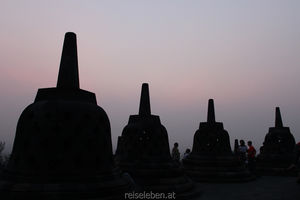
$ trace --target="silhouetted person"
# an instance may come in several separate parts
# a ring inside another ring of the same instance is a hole
[[[187,148],[184,154],[183,159],[184,159],[188,156],[190,155],[191,151],[189,148]]]
[[[248,149],[247,148],[246,144],[245,146],[245,142],[244,140],[240,140],[240,145],[238,149],[239,160],[240,159],[244,164],[247,160],[246,154]]]
[[[252,144],[252,141],[248,141],[248,144],[247,142],[249,149],[248,147],[247,153],[248,157],[247,155],[248,161],[248,167],[250,171],[254,171],[255,169],[255,161],[256,151]]]
[[[234,154],[238,156],[239,147],[238,140],[239,139],[235,139],[234,146]]]
[[[300,153],[300,143],[299,141],[296,145],[295,152],[296,150],[296,156],[295,163],[298,164],[299,163]]]
[[[262,143],[264,144],[260,147],[259,151],[260,149],[260,153],[261,155],[264,151],[264,148],[265,142]]]
[[[177,162],[181,161],[180,160],[180,153],[178,147],[179,146],[177,142],[173,144],[175,145],[174,146],[172,150],[172,159]]]

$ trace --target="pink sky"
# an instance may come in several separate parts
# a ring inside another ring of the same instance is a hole
[[[0,11],[0,90],[1,94],[0,109],[0,140],[7,141],[7,151],[11,148],[19,115],[26,106],[33,102],[38,88],[53,87],[56,83],[64,33],[70,31],[77,33],[78,46],[80,81],[81,88],[96,93],[99,105],[105,109],[111,121],[113,145],[127,122],[129,114],[137,114],[141,83],[146,82],[150,83],[150,89],[152,112],[160,116],[162,122],[168,129],[170,144],[178,140],[182,151],[187,147],[191,147],[193,136],[201,121],[206,121],[207,102],[210,97],[215,99],[216,119],[223,122],[230,135],[232,142],[235,138],[252,139],[256,147],[260,146],[268,128],[274,124],[275,106],[280,106],[284,124],[290,127],[297,141],[300,141],[300,93],[299,89],[300,59],[300,24],[299,1],[216,1],[137,1],[37,1],[2,1]]]

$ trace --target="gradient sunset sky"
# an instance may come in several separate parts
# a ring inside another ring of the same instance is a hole
[[[25,107],[33,102],[38,88],[52,87],[56,85],[63,40],[65,32],[75,32],[77,36],[80,82],[81,88],[96,93],[98,103],[107,113],[111,123],[112,139],[115,149],[117,140],[128,120],[130,114],[136,114],[138,110],[141,86],[143,82],[149,83],[152,113],[160,116],[162,123],[168,130],[170,146],[175,142],[179,142],[181,153],[187,147],[191,148],[194,134],[200,122],[206,121],[208,99],[212,97],[215,101],[216,120],[224,123],[224,127],[229,132],[232,148],[234,139],[252,140],[256,148],[260,147],[269,127],[274,125],[275,106],[280,106],[284,125],[289,126],[296,140],[300,141],[300,0],[222,0],[218,1],[184,0],[121,0],[117,1],[111,0],[69,0],[29,0],[23,1],[1,0],[0,13],[0,89],[1,96],[0,107],[0,141],[7,142],[6,153],[11,150],[18,118]]]

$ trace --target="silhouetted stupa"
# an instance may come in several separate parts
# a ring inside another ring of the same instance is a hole
[[[38,90],[34,103],[28,106],[21,115],[18,122],[12,153],[7,167],[2,175],[0,183],[1,199],[4,194],[7,200],[10,196],[13,199],[81,199],[97,197],[103,199],[118,199],[124,196],[124,192],[130,190],[130,185],[128,180],[121,178],[119,169],[115,167],[113,160],[112,151],[111,133],[109,120],[104,110],[97,105],[95,94],[81,89],[79,87],[76,35],[73,33],[66,33],[63,48],[57,84],[56,88],[46,88]]]
[[[260,173],[270,175],[292,175],[297,173],[294,171],[288,171],[287,169],[295,160],[295,145],[296,145],[294,137],[291,133],[289,127],[284,127],[282,121],[281,115],[279,107],[276,107],[275,120],[275,127],[270,127],[268,132],[265,137],[263,146],[260,153],[257,157],[257,169]]]
[[[209,99],[208,108],[207,122],[201,122],[199,128],[196,132],[194,136],[194,140],[192,152],[187,158],[183,160],[183,165],[187,174],[195,181],[229,182],[242,181],[246,181],[251,180],[254,178],[241,162],[237,158],[232,152],[230,144],[229,135],[227,131],[223,127],[223,123],[215,121],[214,103],[213,99]]]
[[[171,159],[167,131],[165,127],[161,124],[159,116],[151,115],[148,84],[144,83],[142,86],[139,113],[138,115],[131,115],[128,123],[123,130],[122,135],[118,139],[118,144],[116,156],[120,166],[124,171],[130,174],[141,188],[141,190],[147,191],[164,192],[176,192],[176,199],[182,199],[186,198],[188,199],[195,194],[193,191],[193,183],[189,178],[185,176],[183,170]]]

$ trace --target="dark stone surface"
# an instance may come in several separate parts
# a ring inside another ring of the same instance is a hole
[[[138,115],[131,115],[129,119],[128,125],[123,129],[122,136],[119,137],[117,151],[116,153],[120,161],[133,162],[131,161],[143,160],[147,161],[148,160],[152,162],[153,160],[160,161],[167,161],[171,160],[169,146],[168,136],[166,128],[161,124],[159,116],[151,115],[150,101],[149,94],[148,84],[143,84],[140,102],[140,107]]]
[[[185,159],[183,159],[183,165],[187,174],[195,181],[202,181],[225,182],[245,181],[252,180],[254,177],[250,173],[245,167],[243,163],[238,160],[236,156],[234,156],[231,150],[229,136],[228,132],[223,128],[223,123],[215,121],[214,103],[212,99],[210,99],[208,105],[208,111],[207,122],[201,122],[199,128],[196,132],[194,136],[194,140],[192,153]]]
[[[77,58],[76,35],[73,33],[66,33],[63,49],[57,85],[56,88],[39,89],[33,104],[29,105],[22,113],[18,122],[12,153],[8,165],[2,174],[2,180],[0,183],[0,190],[2,194],[13,199],[30,199],[34,198],[39,199],[59,199],[64,198],[69,199],[99,197],[104,199],[119,198],[123,196],[125,191],[130,189],[129,181],[121,177],[120,171],[114,164],[112,153],[111,133],[109,120],[104,110],[97,105],[95,94],[79,89],[79,82]]]
[[[223,123],[215,121],[214,104],[213,100],[211,98],[209,101],[208,107],[208,111],[207,122],[201,122],[199,128],[196,132],[194,136],[194,141],[193,145],[192,154],[203,155],[228,155],[232,153],[231,150],[228,132],[223,128]]]
[[[257,169],[260,173],[270,175],[296,175],[296,171],[294,170],[291,171],[287,170],[294,162],[295,165],[296,154],[295,149],[296,145],[294,137],[291,133],[289,127],[284,127],[282,121],[281,115],[279,107],[276,107],[275,120],[275,127],[270,127],[268,133],[266,134],[262,149],[261,147],[262,152],[257,156]]]
[[[142,87],[139,114],[130,116],[129,121],[118,140],[118,145],[116,153],[116,158],[120,166],[124,171],[129,173],[140,186],[142,191],[169,192],[175,192],[178,199],[188,199],[196,193],[193,190],[193,183],[189,178],[184,175],[183,171],[177,163],[172,160],[170,154],[168,136],[166,128],[161,124],[159,116],[151,115],[150,102],[148,84],[144,83]]]
[[[222,199],[227,200],[293,200],[300,199],[300,185],[296,183],[296,178],[294,177],[265,176],[258,178],[254,181],[241,183],[199,183],[195,186],[203,191],[201,197],[197,198],[197,200],[218,200]]]

